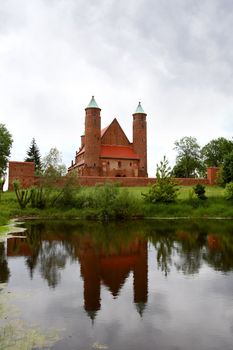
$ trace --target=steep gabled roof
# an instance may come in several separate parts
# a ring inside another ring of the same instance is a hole
[[[108,126],[101,130],[101,138],[102,138],[109,127],[111,125],[108,125]]]
[[[109,144],[116,144],[120,145],[121,144],[119,140],[120,139],[121,139],[122,145],[130,145],[130,143],[127,137],[119,123],[117,119],[115,117],[112,122],[105,128],[101,130],[101,137],[102,141],[104,141],[103,138],[107,139],[108,137],[108,133],[110,134],[112,130],[113,132],[113,133],[116,137],[115,143],[111,142]],[[104,142],[104,144],[108,144],[109,143]]]

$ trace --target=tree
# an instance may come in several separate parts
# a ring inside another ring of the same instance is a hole
[[[193,177],[197,177],[203,175],[204,170],[204,166],[201,158],[200,147],[198,143],[196,138],[192,137],[184,137],[179,140],[175,141],[175,149],[178,153],[176,160],[176,164],[173,169],[173,175],[176,177],[188,178]]]
[[[51,148],[48,154],[43,158],[42,165],[42,170],[44,175],[46,176],[53,177],[57,177],[65,175],[66,171],[66,167],[62,162],[62,156],[58,149],[56,148]]]
[[[4,178],[6,174],[7,165],[9,156],[10,156],[10,152],[13,141],[12,136],[7,129],[4,124],[0,124],[0,178]]]
[[[176,199],[178,190],[177,185],[171,175],[171,169],[168,165],[168,161],[164,155],[164,157],[162,161],[158,165],[157,163],[156,178],[156,183],[151,186],[148,193],[146,194],[142,194],[145,198],[145,200],[152,203],[161,202],[169,203],[170,202],[174,202]]]
[[[201,152],[204,162],[207,167],[218,167],[222,165],[225,157],[227,155],[232,151],[233,151],[233,142],[223,137],[221,137],[212,140],[202,148]]]
[[[233,181],[233,150],[232,152],[225,156],[225,158],[223,162],[222,171],[222,177],[223,181],[225,184]]]
[[[35,166],[35,169],[37,173],[40,173],[42,165],[41,164],[41,158],[39,149],[35,141],[35,138],[33,138],[31,142],[31,144],[27,152],[27,157],[25,159],[26,162],[34,162]]]

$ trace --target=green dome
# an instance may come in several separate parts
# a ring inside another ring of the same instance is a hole
[[[92,98],[89,103],[87,107],[85,108],[98,108],[99,110],[99,108],[94,98],[94,96],[92,96]]]
[[[141,102],[139,102],[138,106],[134,114],[143,113],[141,114],[146,114],[143,109],[141,105]]]

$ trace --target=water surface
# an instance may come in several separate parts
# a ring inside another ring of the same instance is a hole
[[[24,237],[13,237],[0,244],[0,285],[4,286],[5,295],[13,295],[7,302],[0,290],[0,310],[4,303],[13,304],[18,311],[16,315],[9,310],[2,317],[0,312],[0,349],[4,336],[3,329],[10,319],[20,319],[28,327],[34,327],[41,332],[56,331],[59,336],[45,348],[60,349],[80,349],[84,350],[96,348],[120,350],[139,349],[181,349],[198,350],[213,349],[232,350],[233,338],[233,221],[163,221],[122,223],[62,222],[26,222],[27,231]],[[36,349],[43,347],[37,344]]]

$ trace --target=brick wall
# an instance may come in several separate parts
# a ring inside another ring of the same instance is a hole
[[[135,177],[79,177],[78,181],[79,181],[80,185],[85,186],[93,186],[97,184],[102,184],[108,182],[119,183],[123,186],[131,187],[138,186],[145,186],[153,184],[156,180],[155,178]],[[175,179],[176,181],[179,185],[188,186],[194,186],[198,183],[204,184],[205,185],[209,185],[209,183],[208,179],[183,178],[179,178],[181,179]]]
[[[33,162],[24,162],[10,161],[9,164],[9,180],[8,189],[11,190],[13,189],[13,181],[16,179],[20,181],[21,185],[22,188],[26,188],[30,187],[34,185],[35,177],[35,166]]]
[[[22,187],[26,188],[30,187],[34,185],[39,185],[43,180],[39,177],[35,176],[35,170],[34,163],[30,162],[15,162],[11,161],[9,164],[9,190],[13,190],[13,183],[14,179],[18,179],[20,182]],[[155,178],[137,177],[112,177],[90,176],[79,176],[76,182],[83,186],[93,186],[97,184],[102,184],[108,182],[119,183],[123,186],[146,186],[155,183],[156,179]],[[190,178],[183,178],[175,179],[179,185],[188,186],[193,186],[199,183],[206,185],[213,185],[216,183],[217,169],[216,167],[214,171],[208,171],[208,177],[204,179]],[[56,185],[60,186],[65,182],[65,177],[58,181]]]
[[[218,167],[209,167],[207,170],[207,177],[209,181],[209,184],[212,185],[216,185],[217,181],[217,180],[219,169]]]

